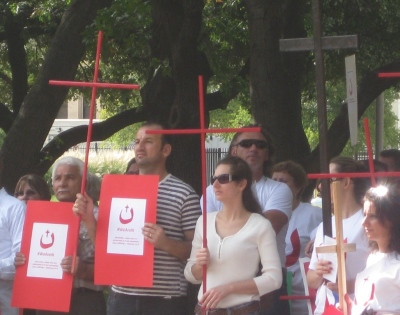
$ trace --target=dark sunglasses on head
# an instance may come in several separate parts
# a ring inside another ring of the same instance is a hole
[[[221,174],[218,176],[212,176],[211,179],[212,186],[217,179],[220,184],[226,184],[233,181],[237,179],[236,177],[230,174]]]
[[[267,148],[268,144],[267,142],[263,140],[249,139],[245,139],[236,144],[244,148],[249,148],[253,145],[255,145],[257,149],[263,149]]]

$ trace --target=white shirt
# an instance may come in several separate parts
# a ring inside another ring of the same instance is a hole
[[[261,206],[263,213],[270,210],[277,210],[283,212],[287,217],[289,223],[292,213],[292,202],[293,196],[291,191],[287,185],[283,183],[275,181],[266,177],[262,177],[258,182],[253,183],[252,188]],[[281,262],[281,266],[284,267],[286,259],[285,250],[286,242],[285,244],[285,239],[288,227],[288,223],[284,225],[276,236],[276,241]],[[218,201],[215,195],[214,190],[212,185],[209,185],[206,190],[207,198],[207,212],[214,212],[222,209],[222,203]],[[202,207],[203,205],[202,199],[200,203]]]
[[[7,194],[7,193],[3,187],[0,191],[0,313],[3,315],[11,315],[18,314],[18,309],[12,308],[10,307],[12,288],[12,284],[15,273],[14,261],[15,253],[19,251],[22,236],[22,232],[25,215],[25,203]]]
[[[288,271],[292,273],[292,289],[293,295],[305,295],[303,280],[298,259],[304,257],[305,257],[305,248],[306,246],[312,238],[311,234],[319,225],[322,221],[322,209],[311,205],[311,204],[301,202],[293,212],[293,214],[290,220],[286,237],[286,247],[285,251],[286,255],[286,267]],[[292,313],[298,315],[307,315],[308,313],[307,301],[294,300],[292,303]]]
[[[355,280],[357,274],[364,269],[369,252],[368,239],[362,226],[362,222],[364,218],[362,208],[350,217],[343,220],[343,238],[346,243],[356,243],[356,251],[346,253],[346,259],[345,263],[346,271],[346,281]],[[328,303],[334,305],[335,303],[332,292],[323,284],[318,289],[316,299],[316,309],[313,315],[322,315],[325,307],[326,300],[328,299]],[[315,248],[323,244],[323,228],[321,223],[318,228],[314,244],[314,248],[310,262],[309,269],[315,270],[318,259]],[[332,220],[332,236],[335,237],[336,235],[335,219],[333,215]]]
[[[366,268],[357,275],[355,289],[355,299],[357,305],[353,307],[352,314],[357,315],[361,314],[367,305],[376,312],[377,315],[390,313],[391,314],[400,314],[400,255],[396,255],[395,253],[383,253],[377,252],[371,254],[368,258]]]
[[[7,193],[3,187],[0,191],[0,279],[11,280],[14,278],[15,271],[14,262],[15,253],[19,251],[22,236],[22,232],[25,215],[26,204],[7,194]]]
[[[253,279],[258,289],[259,294],[234,293],[223,298],[218,304],[217,308],[226,308],[260,299],[260,296],[275,290],[281,286],[282,282],[282,274],[279,257],[276,248],[275,233],[269,221],[259,214],[252,213],[245,224],[239,231],[232,235],[222,238],[218,234],[216,230],[216,217],[218,213],[214,212],[207,215],[207,240],[210,256],[210,260],[207,269],[207,291],[217,286],[235,282]],[[202,248],[203,234],[203,215],[197,221],[194,238],[192,244],[191,254],[185,269],[185,276],[191,283],[201,283],[201,281],[196,280],[191,271],[192,266],[196,263],[196,254],[198,249]],[[198,300],[202,298],[203,290],[201,286],[198,295]],[[262,265],[261,275],[258,276],[260,261]]]

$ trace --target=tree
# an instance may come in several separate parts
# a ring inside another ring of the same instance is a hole
[[[242,2],[226,0],[222,4],[197,0],[175,1],[82,0],[66,3],[50,1],[32,1],[31,9],[46,4],[46,8],[56,8],[65,14],[46,14],[55,18],[37,28],[42,31],[40,39],[49,43],[47,52],[30,87],[29,67],[10,67],[7,79],[15,80],[11,110],[6,106],[0,106],[0,127],[7,132],[1,156],[5,166],[2,173],[2,181],[10,191],[20,176],[28,172],[43,174],[66,149],[85,140],[86,127],[79,127],[63,133],[43,148],[42,144],[61,105],[67,95],[68,88],[47,86],[48,79],[70,80],[90,77],[96,33],[98,29],[104,29],[107,43],[103,48],[102,81],[136,81],[142,84],[140,99],[125,92],[102,92],[102,100],[111,117],[93,127],[93,140],[103,140],[125,127],[149,119],[157,119],[173,128],[195,128],[199,126],[197,75],[203,74],[206,90],[207,125],[209,112],[216,109],[225,109],[230,101],[240,95],[245,95],[249,85],[251,112],[256,122],[266,125],[277,140],[278,160],[292,159],[302,163],[309,172],[319,172],[318,146],[311,151],[302,123],[302,101],[306,95],[313,99],[314,74],[312,53],[280,53],[279,38],[305,37],[310,34],[310,2],[303,0],[246,0]],[[359,116],[363,114],[371,102],[383,91],[397,83],[397,79],[381,80],[375,75],[379,71],[398,71],[400,63],[396,55],[397,49],[389,50],[384,47],[397,48],[398,43],[393,39],[399,38],[396,14],[399,4],[388,1],[345,1],[329,0],[324,2],[324,35],[359,34],[363,43],[359,55]],[[174,149],[170,169],[200,191],[199,160],[199,136],[176,136],[173,145]],[[33,23],[32,14],[23,16],[16,8],[22,2],[12,1],[2,6],[11,13],[9,20],[17,19],[25,27],[11,34],[2,20],[4,38],[16,38],[19,45],[18,63],[26,65],[31,55],[23,52],[30,42],[24,32],[27,24]],[[342,102],[341,109],[333,121],[328,134],[329,157],[340,154],[349,137],[346,104]],[[344,52],[326,53],[327,79],[333,82],[340,81]],[[385,36],[376,30],[387,29]],[[17,84],[18,79],[29,84]],[[373,50],[378,46],[383,47],[380,51]]]

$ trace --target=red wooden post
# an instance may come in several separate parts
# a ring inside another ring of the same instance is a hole
[[[88,87],[92,87],[92,92],[90,108],[89,120],[87,137],[85,151],[84,165],[82,177],[81,188],[81,194],[84,194],[86,186],[87,179],[88,159],[92,134],[93,119],[96,100],[97,88],[107,88],[130,89],[139,89],[139,85],[135,84],[124,84],[102,83],[98,83],[98,77],[100,61],[102,43],[103,39],[103,32],[99,30],[98,37],[97,48],[96,52],[95,67],[94,71],[93,82],[62,81],[52,80],[48,81],[50,85],[63,86]],[[72,270],[75,269],[77,246],[74,251],[74,254],[72,266]],[[80,222],[80,217],[78,217],[79,222]],[[79,223],[78,227],[78,229],[80,225]]]
[[[222,133],[245,132],[260,132],[261,128],[257,127],[249,128],[221,128],[209,129],[205,128],[204,120],[204,95],[203,80],[202,76],[198,76],[199,95],[200,129],[181,129],[159,130],[147,130],[146,133],[151,134],[201,134],[201,158],[202,180],[203,208],[203,247],[206,248],[207,246],[207,220],[206,197],[206,162],[205,139],[205,135],[208,133]],[[206,272],[207,268],[205,265],[203,268],[203,293],[207,292],[206,291]]]

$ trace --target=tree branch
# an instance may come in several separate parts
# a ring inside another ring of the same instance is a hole
[[[58,158],[65,152],[73,146],[83,142],[86,142],[88,127],[87,125],[82,125],[67,130],[67,131],[61,133],[46,145],[41,151],[41,157],[38,165],[34,167],[34,172],[40,174],[44,174],[56,160]],[[141,122],[146,120],[146,115],[144,111],[135,108],[127,110],[101,122],[93,124],[92,135],[92,141],[102,141],[108,138],[120,130],[135,123]]]
[[[400,78],[378,78],[378,73],[385,72],[400,72],[400,58],[382,67],[376,69],[366,74],[359,85],[358,90],[358,118],[359,120],[371,103],[383,92],[399,83]],[[329,159],[340,154],[348,141],[350,135],[348,118],[347,103],[343,103],[339,113],[334,120],[328,131],[328,137],[327,141],[329,145],[328,155]],[[319,164],[319,144],[313,151],[307,163],[306,170],[310,173],[320,173]]]

